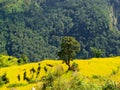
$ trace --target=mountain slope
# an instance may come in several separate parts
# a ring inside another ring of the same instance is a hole
[[[120,5],[118,0],[64,0],[14,0],[6,1],[0,0],[0,52],[6,52],[6,53],[20,58],[21,54],[25,54],[29,57],[31,61],[37,61],[43,59],[49,59],[49,58],[53,59],[57,58],[56,54],[58,51],[60,47],[60,41],[62,36],[72,36],[76,38],[81,44],[81,51],[77,56],[77,58],[88,58],[93,57],[90,47],[95,47],[99,49],[102,49],[104,52],[102,56],[116,55],[120,55],[120,32],[119,7]]]

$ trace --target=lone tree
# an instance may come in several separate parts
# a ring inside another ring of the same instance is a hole
[[[28,55],[22,54],[20,58],[18,60],[18,64],[24,64],[29,62],[29,58],[26,56]]]
[[[73,60],[75,58],[76,54],[76,53],[80,51],[80,44],[74,37],[68,36],[66,36],[62,38],[61,47],[61,49],[58,53],[59,59],[62,59],[68,66],[68,70],[70,70],[71,69],[70,64],[70,60]]]

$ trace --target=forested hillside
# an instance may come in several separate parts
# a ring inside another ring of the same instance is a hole
[[[116,55],[120,55],[120,5],[120,1],[118,0],[0,0],[0,53],[7,53],[8,55],[12,55],[18,57],[19,57],[23,54],[27,55],[30,59],[32,61],[37,61],[43,59],[56,59],[57,57],[56,53],[58,52],[60,45],[61,37],[64,36],[72,36],[74,37],[80,42],[81,46],[81,50],[79,54],[78,53],[77,58],[89,58],[93,56],[92,54],[91,47],[95,47],[104,51],[105,52],[101,55],[104,57],[105,56]]]

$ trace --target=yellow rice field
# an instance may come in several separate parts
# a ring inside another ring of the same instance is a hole
[[[45,66],[47,68],[47,72],[54,72],[56,68],[60,66],[61,67],[62,67],[64,72],[67,71],[67,65],[62,63],[62,61],[58,60],[46,60],[39,62],[35,63],[31,63],[23,65],[17,66],[19,65],[4,68],[0,68],[0,76],[4,74],[5,73],[6,73],[8,78],[9,78],[9,83],[5,85],[0,87],[0,90],[10,90],[12,89],[6,87],[13,84],[23,84],[23,86],[15,87],[16,89],[14,90],[31,90],[31,88],[37,84],[39,79],[44,76],[47,75],[47,74],[44,69]],[[83,76],[90,78],[92,78],[94,76],[99,76],[108,78],[116,82],[120,82],[120,57],[116,57],[112,58],[95,58],[84,60],[75,60],[71,61],[71,65],[74,61],[75,62],[78,64],[79,72],[80,75]],[[28,82],[24,80],[23,79],[23,75],[26,70],[27,76],[27,77],[31,78],[32,77],[30,73],[30,69],[33,68],[37,71],[38,67],[38,65],[40,62],[40,68],[41,66],[40,73],[40,74],[38,78],[36,80],[36,75],[34,75],[33,79],[37,81],[36,82],[32,84],[28,84]],[[20,82],[17,77],[18,77],[19,74],[20,76]],[[66,75],[63,75],[63,77],[66,77]],[[48,66],[51,65],[53,66]]]

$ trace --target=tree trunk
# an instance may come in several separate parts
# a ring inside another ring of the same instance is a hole
[[[72,69],[71,68],[70,65],[70,61],[69,59],[67,64],[68,66],[68,70]]]

